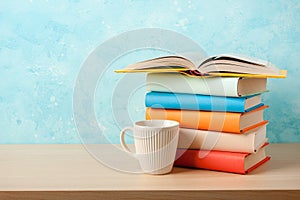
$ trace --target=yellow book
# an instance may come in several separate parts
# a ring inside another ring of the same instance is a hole
[[[172,72],[181,73],[190,76],[219,76],[242,77],[265,78],[285,78],[287,74],[287,70],[280,70],[271,63],[266,61],[241,55],[227,54],[221,54],[223,55],[212,56],[205,59],[194,61],[182,56],[168,56],[160,57],[136,63],[129,65],[123,69],[119,70],[115,70],[115,72],[120,73],[134,73],[138,72],[159,73],[168,73]]]

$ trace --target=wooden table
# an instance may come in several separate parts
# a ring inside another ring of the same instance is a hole
[[[279,199],[300,199],[300,143],[298,144],[270,144],[267,149],[268,154],[273,157],[269,162],[247,175],[242,175],[202,170],[194,170],[182,168],[174,168],[171,174],[160,176],[147,175],[141,174],[137,175],[118,172],[103,166],[97,161],[80,145],[0,145],[0,200],[16,198],[21,199],[98,199],[102,198],[125,199],[201,199],[205,198],[212,199],[231,199],[235,198],[240,199],[244,198],[259,199],[264,199],[272,197],[272,200]]]

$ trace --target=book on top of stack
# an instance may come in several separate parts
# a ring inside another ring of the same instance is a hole
[[[134,73],[138,72],[161,73],[173,72],[180,73],[184,74],[188,76],[206,76],[229,77],[244,77],[267,78],[286,78],[287,70],[280,70],[275,66],[271,63],[263,60],[243,55],[231,54],[222,54],[220,55],[212,56],[203,59],[199,54],[199,60],[194,58],[192,59],[182,56],[169,56],[159,57],[143,61],[129,65],[123,69],[119,70],[115,70],[115,72],[120,73]]]
[[[246,174],[271,159],[266,154],[265,149],[267,145],[266,128],[268,121],[264,119],[264,110],[269,107],[262,102],[262,94],[266,92],[267,78],[286,78],[286,70],[280,70],[268,62],[243,56],[221,55],[211,57],[203,61],[196,67],[193,62],[183,57],[177,56],[170,56],[157,58],[133,64],[116,72],[148,72],[146,82],[148,92],[145,97],[146,113],[146,119],[165,119],[178,121],[180,126],[177,156],[174,165],[180,167],[204,169],[242,174]]]

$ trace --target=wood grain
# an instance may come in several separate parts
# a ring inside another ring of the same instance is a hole
[[[122,173],[111,169],[104,166],[97,161],[80,145],[33,145],[0,145],[0,199],[97,199],[101,198],[115,199],[175,199],[182,198],[187,199],[200,198],[200,197],[212,199],[232,199],[233,194],[235,198],[252,198],[263,199],[272,197],[272,199],[293,199],[300,198],[300,153],[300,144],[270,144],[267,149],[268,154],[273,158],[269,162],[247,175],[242,175],[202,170],[196,170],[181,168],[174,168],[171,174],[160,176],[150,176],[152,175]]]

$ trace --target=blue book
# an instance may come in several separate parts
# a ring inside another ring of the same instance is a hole
[[[145,103],[146,107],[157,108],[173,109],[192,110],[216,111],[227,112],[248,112],[265,104],[261,103],[261,94],[254,95],[245,97],[230,97],[214,96],[194,94],[180,93],[156,92],[153,91],[146,94]]]

